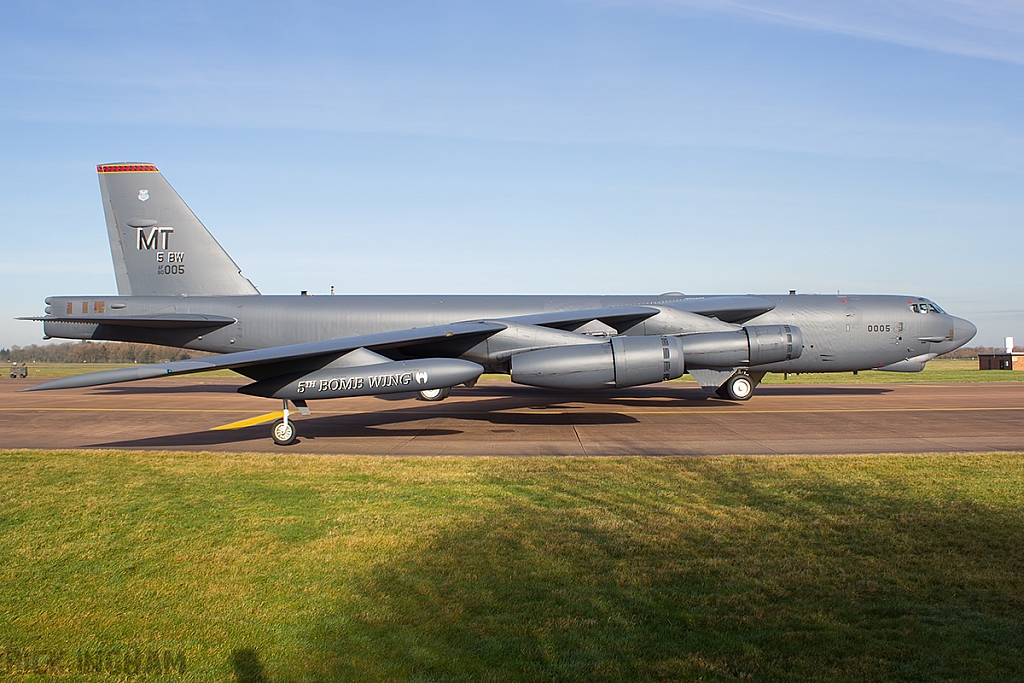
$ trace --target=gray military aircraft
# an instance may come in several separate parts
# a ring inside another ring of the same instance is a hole
[[[33,391],[92,386],[228,368],[254,381],[238,391],[282,401],[283,411],[266,415],[274,441],[284,446],[296,440],[296,422],[290,418],[289,403],[307,415],[309,400],[417,391],[423,400],[443,400],[455,385],[472,386],[483,372],[508,373],[514,383],[567,390],[613,389],[668,381],[689,372],[706,391],[727,400],[747,400],[767,372],[798,373],[870,370],[920,371],[928,360],[966,344],[977,332],[973,323],[947,314],[930,300],[914,296],[802,295],[688,296],[675,292],[651,296],[371,296],[262,296],[152,164],[115,163],[97,167],[118,292],[117,296],[54,296],[46,299],[45,316],[21,319],[43,321],[45,337],[141,342],[214,352],[216,356],[98,372],[55,380],[29,389]]]

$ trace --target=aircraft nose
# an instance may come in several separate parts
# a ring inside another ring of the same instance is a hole
[[[976,335],[977,329],[975,325],[969,321],[958,317],[952,317],[953,327],[953,340],[957,345],[957,347],[964,345]]]

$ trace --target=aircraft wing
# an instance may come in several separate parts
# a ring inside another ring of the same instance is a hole
[[[23,390],[28,391],[90,387],[123,382],[224,369],[230,369],[257,380],[296,371],[320,369],[340,356],[359,348],[364,348],[386,355],[390,350],[404,354],[414,350],[416,346],[456,343],[460,346],[471,345],[506,328],[503,324],[492,322],[464,322],[445,325],[341,338],[232,353],[216,356],[103,371],[58,379]]]
[[[776,305],[773,301],[765,298],[751,295],[731,296],[686,297],[681,299],[664,301],[656,304],[719,319],[726,322],[741,324],[757,316],[774,309]]]
[[[660,313],[657,305],[696,314],[730,323],[743,323],[775,308],[775,303],[765,298],[750,295],[732,296],[685,297],[678,299],[652,301],[649,305],[618,306],[593,309],[558,311],[501,318],[513,322],[567,330],[571,330],[595,319],[615,329],[620,333]]]
[[[559,311],[500,318],[512,322],[568,330],[572,330],[590,321],[597,320],[621,332],[659,313],[657,308],[646,306],[623,306],[592,309]]]
[[[321,369],[342,355],[359,348],[365,348],[395,360],[425,358],[441,356],[456,357],[481,341],[507,328],[500,320],[466,322],[348,337],[231,353],[217,356],[110,370],[58,379],[23,390],[28,391],[89,387],[144,379],[225,369],[230,369],[257,381],[292,373],[310,372]],[[506,318],[508,322],[571,330],[596,319],[620,332],[660,313],[659,308],[652,306],[628,306],[549,312]],[[774,308],[774,302],[756,296],[727,296],[723,297],[693,297],[657,302],[657,306],[665,306],[729,322],[745,321]],[[184,314],[149,316],[69,316],[65,322],[99,323],[170,329],[179,328],[221,326],[232,323],[233,319],[220,316]],[[47,316],[45,320],[66,320],[62,317]]]
[[[501,318],[513,322],[570,330],[593,320],[597,320],[621,332],[659,314],[659,305],[731,323],[743,323],[775,308],[776,304],[769,299],[751,295],[734,296],[685,297],[677,299],[651,301],[649,305],[617,306],[593,309],[558,311]]]

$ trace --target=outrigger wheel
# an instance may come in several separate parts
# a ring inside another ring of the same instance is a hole
[[[447,387],[443,388],[422,390],[418,392],[421,400],[432,402],[442,401],[450,395],[451,387]]]
[[[723,399],[741,401],[749,400],[753,394],[755,385],[751,377],[744,372],[738,372],[730,377],[723,385],[716,390],[716,394]]]
[[[287,400],[284,401],[283,417],[274,422],[271,431],[272,438],[275,443],[280,446],[288,446],[295,442],[297,437],[297,429],[294,421],[289,419],[289,412]]]
[[[294,421],[290,420],[286,422],[282,417],[274,422],[272,428],[272,438],[275,443],[280,446],[285,446],[290,445],[296,441],[297,436],[297,432]]]

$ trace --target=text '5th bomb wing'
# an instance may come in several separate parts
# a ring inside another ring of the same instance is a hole
[[[245,393],[277,398],[329,398],[443,388],[475,380],[483,371],[483,367],[473,362],[452,358],[417,358],[416,347],[428,346],[433,350],[449,345],[457,356],[459,349],[471,346],[505,329],[505,325],[493,322],[465,322],[453,324],[342,338],[233,353],[218,356],[110,370],[57,379],[25,390],[32,391],[90,387],[146,379],[229,369],[256,380],[254,384],[244,387]],[[394,360],[388,357],[389,353],[409,360]],[[372,367],[373,373],[354,372]]]

